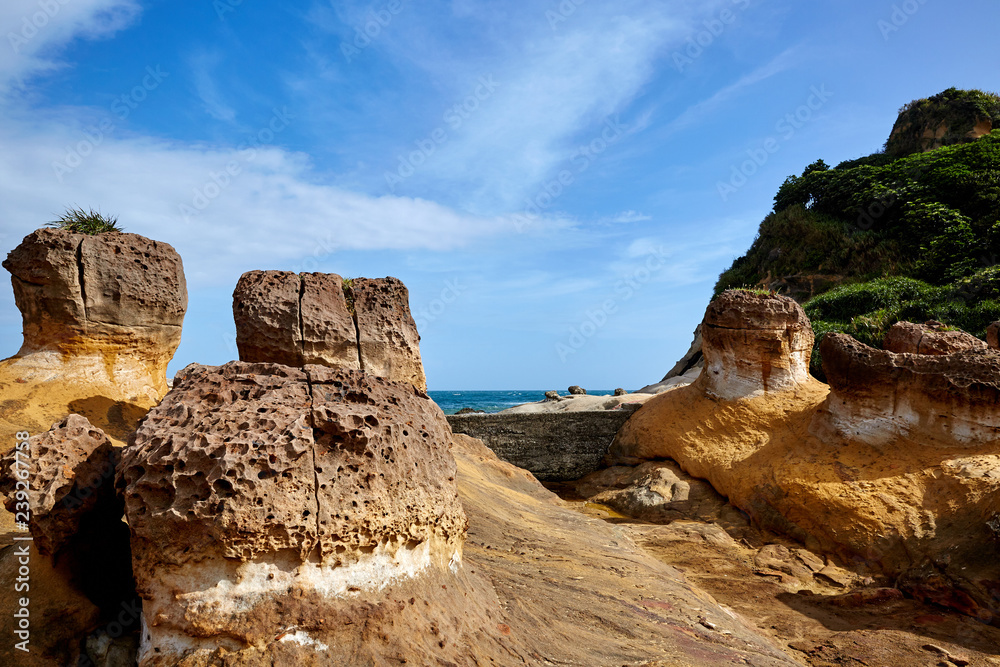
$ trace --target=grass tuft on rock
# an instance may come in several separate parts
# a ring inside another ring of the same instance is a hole
[[[91,209],[87,211],[81,208],[70,208],[56,220],[49,222],[46,226],[76,233],[95,235],[113,232],[121,232],[125,231],[118,224],[117,217],[104,215]]]

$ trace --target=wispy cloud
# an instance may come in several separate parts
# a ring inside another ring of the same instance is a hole
[[[189,59],[192,72],[192,80],[197,94],[203,103],[205,112],[214,119],[232,124],[236,118],[236,111],[224,98],[217,87],[215,72],[221,61],[221,53],[199,52]]]
[[[141,11],[137,0],[74,0],[67,2],[40,3],[36,0],[4,0],[0,5],[0,32],[4,43],[0,49],[0,97],[22,89],[30,77],[62,66],[58,58],[60,49],[76,38],[99,39],[108,37],[131,24]]]
[[[599,222],[606,224],[624,224],[648,221],[653,217],[634,210],[628,210],[606,218],[604,218]]]
[[[791,68],[800,62],[800,48],[796,46],[786,50],[764,65],[743,76],[735,82],[722,88],[709,98],[690,107],[664,128],[665,133],[672,134],[703,120],[753,86]]]

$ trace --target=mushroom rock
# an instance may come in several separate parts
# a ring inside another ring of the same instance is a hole
[[[242,361],[257,363],[276,363],[296,367],[314,364],[337,368],[359,370],[395,381],[408,382],[422,391],[427,388],[419,350],[419,336],[409,309],[407,289],[396,278],[345,280],[335,274],[299,274],[277,271],[251,271],[242,276],[234,292],[233,308],[237,331],[237,343]]]
[[[133,234],[109,233],[93,236],[46,228],[31,233],[10,253],[2,265],[11,273],[15,300],[23,318],[23,344],[15,356],[0,362],[0,380],[5,400],[0,406],[0,437],[7,443],[16,431],[41,432],[70,413],[79,413],[106,432],[117,444],[122,444],[146,410],[158,402],[167,391],[166,368],[178,345],[188,298],[181,259],[171,246]]]
[[[304,368],[234,362],[218,368],[191,365],[179,374],[173,391],[147,416],[124,452],[118,475],[131,531],[134,572],[143,604],[144,631],[139,665],[204,664],[196,661],[231,654],[287,665],[297,656],[316,661],[305,664],[368,664],[360,656],[404,655],[418,664],[456,659],[497,635],[495,595],[461,566],[467,522],[457,496],[455,463],[449,451],[451,432],[440,408],[409,386],[355,371],[311,365]]]
[[[967,350],[985,349],[989,346],[981,340],[963,331],[950,329],[938,321],[929,321],[923,324],[916,324],[908,322],[898,322],[892,326],[886,336],[883,347],[886,351],[897,353],[922,354],[929,355],[944,355]]]
[[[824,371],[830,384],[830,395],[814,421],[813,430],[822,436],[846,438],[876,446],[890,446],[902,438],[925,445],[950,448],[974,446],[1000,440],[1000,355],[986,347],[943,355],[898,354],[869,347],[844,334],[826,334],[820,345]]]
[[[620,428],[605,460],[607,466],[673,459],[690,475],[704,479],[761,527],[793,537],[813,550],[825,552],[860,573],[891,578],[916,597],[950,607],[984,621],[1000,624],[1000,608],[995,593],[1000,587],[995,544],[1000,531],[1000,485],[995,472],[1000,463],[1000,355],[995,350],[974,349],[942,355],[902,354],[873,349],[843,334],[828,333],[819,346],[829,386],[807,376],[793,391],[719,392],[720,378],[741,380],[734,385],[753,388],[762,348],[776,351],[771,360],[796,347],[776,326],[752,326],[755,310],[730,309],[731,318],[706,315],[704,328],[706,371],[720,371],[689,385],[651,398]],[[767,349],[761,331],[778,331]],[[802,354],[792,367],[805,367],[808,357]],[[721,392],[739,400],[722,399]]]
[[[809,365],[814,338],[811,326],[801,307],[792,299],[778,295],[757,294],[743,290],[728,290],[711,302],[701,327],[705,368],[701,375],[703,386],[709,394],[725,400],[733,400],[765,393],[795,389],[809,381]]]

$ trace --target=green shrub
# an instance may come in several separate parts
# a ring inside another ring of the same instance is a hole
[[[70,208],[56,220],[48,223],[46,226],[73,232],[91,235],[97,235],[112,232],[120,232],[125,231],[118,224],[117,217],[105,216],[93,210],[85,211],[81,208]]]

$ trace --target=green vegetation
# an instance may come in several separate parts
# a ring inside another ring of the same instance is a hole
[[[120,232],[125,231],[118,224],[117,217],[106,216],[92,210],[85,211],[81,208],[70,208],[55,221],[49,222],[46,226],[60,229],[76,233],[81,233],[91,235],[97,235],[110,232]]]
[[[845,333],[868,345],[880,348],[889,328],[898,321],[922,322],[934,319],[984,339],[988,324],[1000,319],[1000,267],[989,267],[951,285],[937,286],[911,278],[901,277],[883,278],[836,288],[807,302],[803,308],[812,323],[817,342],[828,332]],[[812,373],[822,379],[821,362],[818,352],[814,352],[812,363]]]
[[[744,286],[735,288],[736,291],[743,291],[748,292],[755,295],[762,296],[769,296],[774,294],[773,290],[768,289],[759,287]]]
[[[927,148],[924,132],[931,129],[936,136],[939,130],[945,133],[934,139],[942,145],[949,145],[967,140],[967,134],[981,121],[990,120],[994,128],[1000,127],[1000,95],[979,90],[960,90],[951,88],[931,97],[913,101],[902,107],[892,133],[885,147],[885,153],[891,156],[902,157]]]
[[[342,282],[343,291],[345,296],[347,307],[352,316],[356,316],[355,303],[355,296],[353,291],[354,279],[350,278],[344,278]]]
[[[750,249],[719,277],[715,293],[745,285],[767,287],[793,276],[817,276],[825,286],[839,285],[804,304],[819,340],[828,330],[847,333],[870,345],[880,346],[888,327],[901,319],[919,322],[935,319],[982,337],[989,322],[1000,319],[1000,231],[1000,129],[973,142],[967,133],[985,118],[1000,128],[1000,95],[950,89],[938,95],[905,105],[884,151],[830,168],[822,159],[808,166],[800,176],[789,176],[776,194],[774,211],[765,218]],[[911,128],[939,127],[943,123],[962,136],[944,136],[944,147],[916,153],[899,138]],[[814,372],[818,373],[819,356],[815,354]]]

